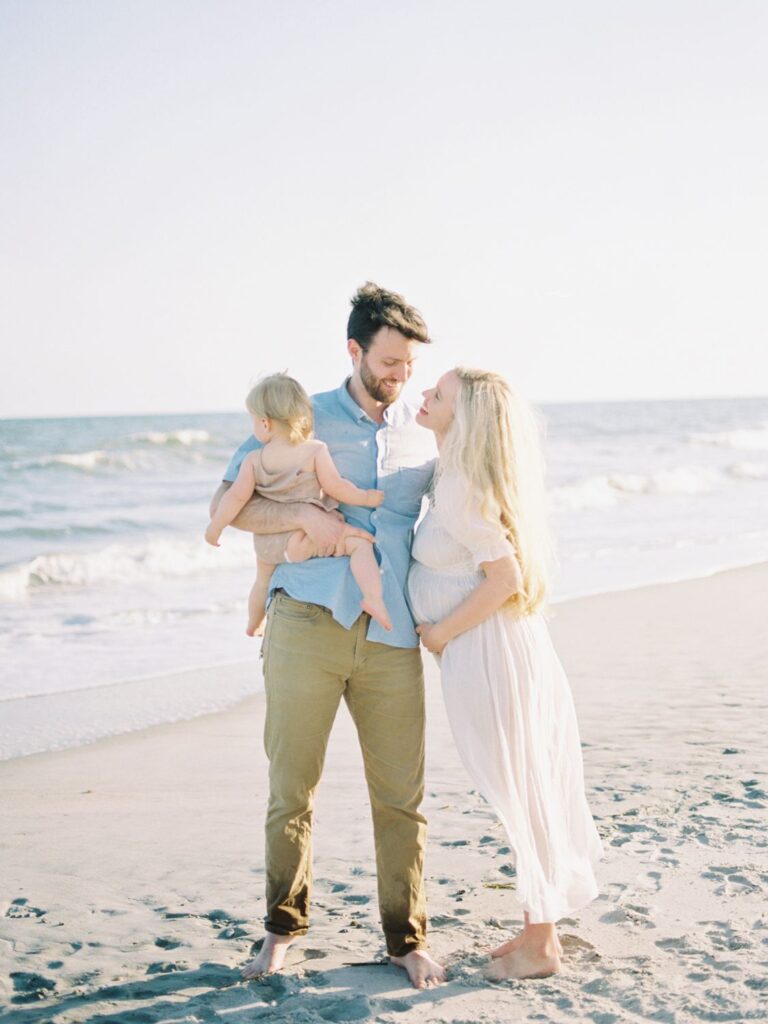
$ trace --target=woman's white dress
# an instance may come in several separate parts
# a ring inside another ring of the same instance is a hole
[[[585,797],[580,739],[572,694],[543,617],[537,613],[522,617],[503,609],[448,643],[439,659],[448,718],[460,756],[474,784],[501,818],[515,856],[517,897],[533,923],[554,922],[588,904],[599,893],[593,868],[602,855],[602,847]],[[460,478],[442,474],[431,507],[416,531],[407,591],[416,622],[438,622],[459,605],[484,578],[479,564],[515,553],[500,527],[486,522]]]

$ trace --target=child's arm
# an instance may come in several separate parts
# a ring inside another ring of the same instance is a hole
[[[243,461],[236,479],[230,488],[222,496],[205,532],[205,540],[214,546],[218,546],[219,537],[224,528],[229,525],[252,496],[255,488],[255,480],[252,457],[247,456]]]
[[[377,508],[384,501],[384,491],[373,489],[363,490],[340,476],[326,445],[322,443],[315,456],[315,471],[323,491],[334,499],[347,504]]]

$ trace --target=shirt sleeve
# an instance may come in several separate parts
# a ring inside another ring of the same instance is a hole
[[[242,463],[245,457],[248,453],[264,446],[252,434],[236,451],[232,457],[228,465],[222,478],[224,482],[233,483],[237,477]]]
[[[474,564],[478,569],[483,562],[492,562],[505,557],[515,557],[515,546],[509,541],[501,524],[491,522],[482,515],[480,496],[472,493],[466,480],[456,474],[441,474],[435,489],[434,513],[440,523],[453,539],[470,551]]]

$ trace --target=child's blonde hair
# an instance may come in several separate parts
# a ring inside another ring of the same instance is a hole
[[[552,539],[548,523],[541,424],[532,407],[497,373],[459,366],[454,369],[460,385],[455,404],[454,419],[440,452],[440,470],[456,470],[467,480],[467,494],[480,496],[482,515],[491,522],[499,523],[515,548],[522,573],[522,588],[507,603],[522,615],[530,614],[543,605],[547,596],[553,553]]]
[[[282,372],[262,378],[249,392],[246,398],[246,408],[254,415],[276,421],[288,428],[288,439],[291,444],[298,444],[311,439],[313,431],[313,411],[311,401],[303,387],[293,378]]]

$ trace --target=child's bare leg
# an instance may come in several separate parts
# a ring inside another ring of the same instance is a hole
[[[266,563],[257,558],[257,576],[249,595],[248,604],[248,623],[245,634],[252,637],[256,635],[262,625],[266,612],[266,604],[270,580],[275,568],[274,564]]]
[[[315,546],[304,531],[298,530],[292,533],[288,540],[286,547],[286,560],[291,563],[302,562],[317,555],[317,550]]]
[[[380,573],[371,542],[357,537],[348,537],[345,543],[345,551],[350,557],[350,567],[354,577],[364,595],[360,606],[376,621],[388,631],[393,628],[384,602]]]

